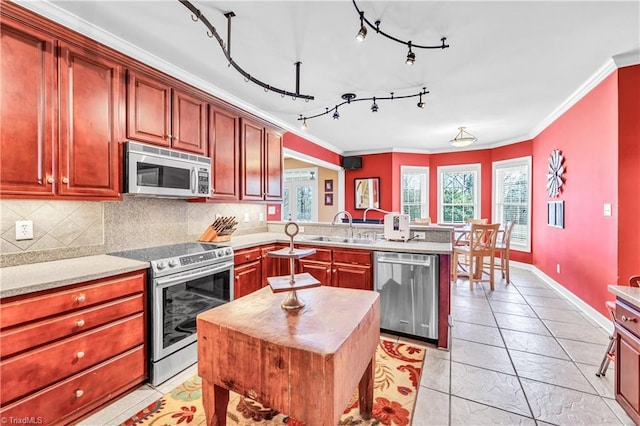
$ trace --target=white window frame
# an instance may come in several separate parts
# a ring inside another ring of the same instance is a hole
[[[480,218],[481,196],[481,184],[482,180],[481,173],[481,163],[474,163],[472,164],[468,164],[448,166],[437,166],[438,184],[438,223],[444,223],[443,212],[443,193],[442,189],[443,181],[442,176],[447,173],[456,172],[475,172],[477,177],[476,182],[474,182],[474,218]]]
[[[498,218],[498,205],[500,201],[497,199],[498,191],[497,187],[498,183],[496,176],[498,170],[508,168],[515,167],[526,166],[528,170],[528,196],[527,201],[528,205],[527,214],[527,240],[525,244],[520,243],[512,239],[511,244],[511,249],[531,253],[531,243],[532,225],[531,221],[532,213],[532,156],[528,156],[505,160],[492,162],[492,222],[496,223],[502,220]]]
[[[421,166],[401,166],[400,169],[400,212],[404,212],[404,190],[403,185],[405,172],[408,172],[416,174],[420,174],[424,176],[424,185],[421,197],[424,201],[420,204],[421,210],[421,218],[429,217],[429,167]]]

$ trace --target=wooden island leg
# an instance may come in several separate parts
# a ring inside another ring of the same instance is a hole
[[[369,420],[372,416],[373,400],[374,372],[375,354],[374,354],[363,375],[359,383],[359,405],[361,417],[365,420]]]
[[[227,407],[229,400],[229,391],[226,389],[214,384],[203,378],[202,381],[202,396],[207,426],[226,426],[226,421]]]

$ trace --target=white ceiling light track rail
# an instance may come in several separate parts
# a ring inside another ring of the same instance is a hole
[[[223,14],[227,19],[228,26],[227,30],[227,41],[226,45],[214,27],[204,15],[188,0],[179,0],[184,6],[192,12],[191,19],[195,22],[201,21],[208,30],[206,35],[210,38],[216,38],[230,66],[231,66],[244,77],[245,81],[250,81],[261,87],[267,92],[271,91],[279,94],[283,97],[289,96],[294,99],[300,98],[307,101],[315,99],[313,95],[300,94],[300,69],[301,61],[294,64],[296,68],[296,85],[295,92],[284,90],[265,83],[249,74],[234,61],[231,55],[231,20],[235,15],[233,11]]]
[[[360,10],[357,5],[355,0],[352,0],[354,6],[360,17],[360,28],[355,39],[362,43],[365,39],[367,34],[367,29],[364,25],[365,23],[378,34],[382,35],[389,39],[404,45],[408,47],[408,51],[405,62],[408,65],[414,65],[416,58],[415,54],[412,50],[412,48],[428,49],[443,49],[451,47],[446,42],[446,37],[441,37],[441,45],[424,45],[416,44],[411,41],[404,41],[385,32],[380,29],[381,20],[377,20],[372,24],[365,16],[365,12]]]

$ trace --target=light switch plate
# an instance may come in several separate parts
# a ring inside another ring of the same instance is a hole
[[[245,213],[244,216],[244,222],[247,223],[250,221],[250,215],[249,213]]]
[[[263,212],[259,212],[259,221],[262,221],[260,222],[264,221],[264,214]]]
[[[612,207],[611,203],[605,203],[603,208],[604,216],[611,216],[612,214]]]
[[[23,220],[15,222],[16,238],[15,236],[16,241],[25,240],[29,240],[33,239],[33,220]]]

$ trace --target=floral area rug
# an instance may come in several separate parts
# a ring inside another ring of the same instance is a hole
[[[374,391],[373,418],[367,421],[363,420],[360,416],[358,405],[358,393],[356,388],[338,425],[410,425],[425,355],[425,348],[419,346],[380,340],[376,353]],[[125,422],[120,426],[143,425],[166,426],[164,425],[205,425],[206,421],[201,397],[201,377],[194,376]],[[300,426],[305,424],[286,415],[262,406],[249,398],[230,392],[230,397],[227,415],[227,425],[254,425],[266,426],[281,425]]]

